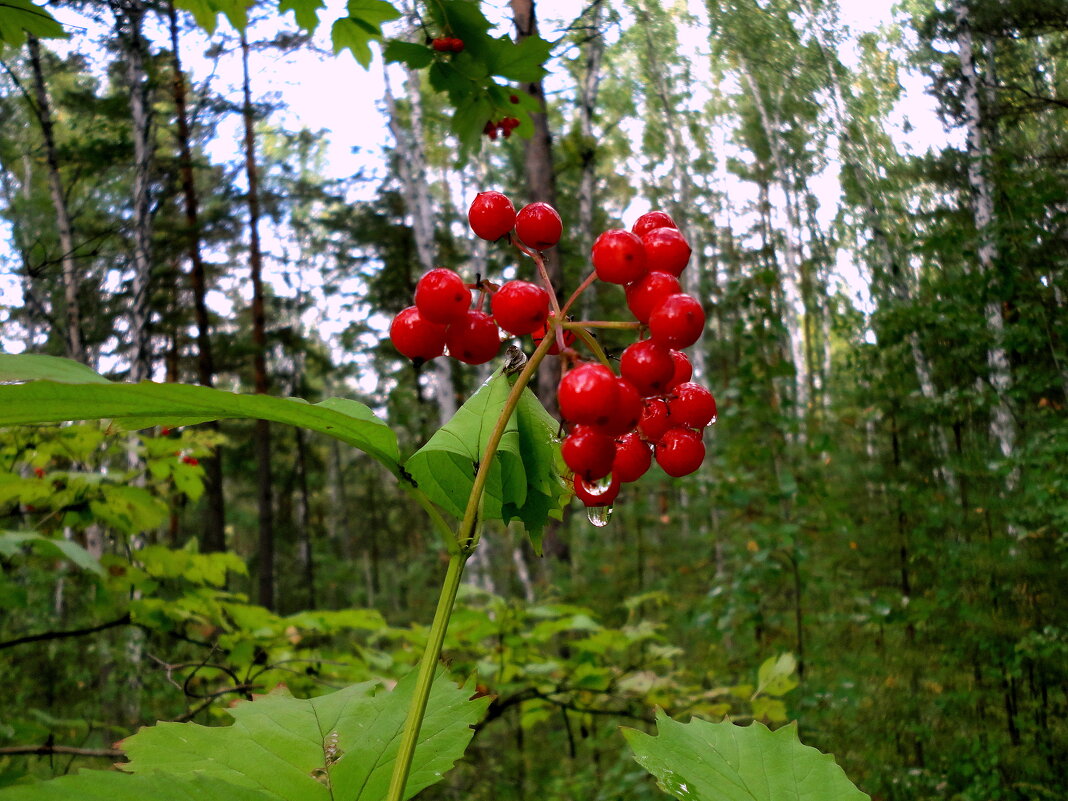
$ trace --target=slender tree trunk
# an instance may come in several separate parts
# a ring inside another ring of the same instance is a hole
[[[51,107],[42,68],[39,40],[34,35],[27,35],[27,45],[33,77],[36,115],[41,128],[44,143],[50,195],[55,212],[60,247],[65,307],[65,348],[67,357],[79,361],[85,362],[82,340],[80,309],[78,299],[79,279],[74,262],[74,247],[71,221],[59,169]]]
[[[601,79],[601,68],[605,46],[601,26],[604,15],[604,0],[594,0],[589,9],[589,34],[582,46],[585,68],[577,87],[580,137],[579,156],[581,168],[578,196],[578,224],[580,251],[583,255],[591,252],[594,239],[594,225],[597,155],[597,139],[594,132],[594,122]],[[588,311],[593,294],[587,291],[582,298],[583,318],[588,318]]]
[[[199,203],[193,167],[186,84],[180,59],[178,19],[173,3],[167,5],[172,50],[173,94],[175,102],[179,152],[179,167],[185,212],[190,268],[189,278],[193,297],[194,316],[197,329],[197,375],[199,384],[210,387],[214,384],[214,363],[210,332],[210,320],[206,303],[207,281],[200,243]],[[201,547],[204,552],[215,552],[225,550],[225,502],[221,459],[217,451],[201,460],[207,479],[205,489],[206,506]],[[207,424],[212,430],[219,431],[218,423]]]
[[[258,189],[259,183],[255,147],[254,117],[249,76],[249,46],[247,37],[242,30],[240,40],[243,74],[243,112],[246,177],[248,186],[249,229],[250,241],[249,259],[253,294],[251,311],[253,344],[254,388],[256,393],[265,394],[269,388],[266,360],[266,338],[265,303],[262,276],[262,254],[258,229],[260,214]],[[254,427],[255,450],[257,466],[257,497],[259,528],[259,603],[271,610],[275,606],[274,563],[275,544],[274,539],[270,426],[266,420],[257,420]]]
[[[132,382],[150,379],[152,370],[150,289],[152,281],[151,268],[151,243],[152,221],[150,203],[150,169],[153,156],[152,113],[150,86],[145,63],[148,48],[143,35],[145,8],[143,0],[118,0],[113,7],[118,35],[126,62],[126,80],[129,88],[134,156],[133,191],[133,272],[130,313],[133,342],[133,352],[129,377]]]
[[[963,84],[963,101],[968,147],[968,178],[972,194],[972,211],[978,239],[978,260],[980,273],[990,282],[996,284],[998,251],[995,240],[995,216],[993,186],[988,174],[992,160],[984,129],[984,121],[979,99],[980,83],[974,60],[975,49],[971,30],[970,13],[967,0],[954,0],[953,9],[957,24],[957,46]],[[989,380],[997,396],[990,425],[990,435],[1005,458],[1011,458],[1015,448],[1015,429],[1008,398],[1011,382],[1009,360],[1005,347],[1004,319],[997,292],[991,292],[984,310],[991,341],[987,354]],[[1011,491],[1016,482],[1016,475],[1010,475],[1007,488]]]
[[[313,609],[318,606],[315,584],[314,553],[310,517],[310,499],[307,476],[307,452],[303,430],[297,426],[295,430],[296,446],[296,465],[298,486],[297,517],[298,537],[306,596],[306,608]]]

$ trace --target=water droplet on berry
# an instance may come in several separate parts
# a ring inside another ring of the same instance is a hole
[[[603,478],[595,481],[585,483],[586,489],[589,495],[595,498],[602,496],[612,488],[612,475],[610,474]]]
[[[587,516],[590,523],[594,526],[600,528],[607,525],[611,517],[613,508],[610,504],[606,506],[595,506],[587,507]]]

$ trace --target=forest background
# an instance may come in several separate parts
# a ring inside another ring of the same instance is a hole
[[[624,492],[607,527],[593,527],[577,509],[549,531],[539,559],[518,527],[490,529],[472,561],[445,648],[451,671],[494,697],[464,762],[425,798],[658,798],[658,790],[619,745],[618,725],[647,726],[657,705],[674,715],[799,724],[803,740],[833,754],[862,789],[879,799],[1061,799],[1067,778],[1065,564],[1068,477],[1066,260],[1068,11],[1059,0],[908,0],[871,30],[832,0],[726,0],[701,6],[636,0],[556,7],[536,21],[548,43],[544,86],[536,70],[515,80],[523,123],[516,136],[489,141],[410,52],[387,73],[358,33],[333,37],[371,65],[359,74],[296,14],[251,6],[246,35],[221,22],[210,36],[173,5],[115,0],[70,5],[70,40],[4,46],[0,128],[5,350],[68,356],[120,380],[182,381],[303,398],[356,397],[386,417],[410,453],[489,375],[440,359],[416,369],[391,347],[384,331],[426,268],[447,265],[470,277],[514,275],[510,254],[469,234],[465,208],[479,188],[555,204],[566,224],[553,269],[566,294],[586,275],[592,238],[652,207],[670,212],[695,248],[686,287],[704,302],[709,325],[693,356],[697,374],[720,401],[704,468],[685,480],[650,475]],[[8,681],[0,700],[0,785],[108,764],[116,740],[157,719],[224,723],[226,703],[283,682],[305,696],[365,678],[398,679],[418,660],[444,564],[424,520],[372,459],[299,429],[234,422],[132,435],[105,424],[0,430],[0,655]],[[304,129],[264,67],[314,59],[383,94],[362,102],[337,79],[327,93],[351,114],[351,130]],[[535,35],[533,3],[483,4],[502,32]],[[609,285],[584,295],[584,318],[618,318],[624,295]],[[941,119],[930,146],[909,147],[909,109],[927,106]],[[409,14],[384,28],[424,49],[432,31]],[[363,151],[342,159],[358,132]]]

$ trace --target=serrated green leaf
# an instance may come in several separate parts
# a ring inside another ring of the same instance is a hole
[[[21,46],[26,40],[28,34],[41,38],[67,38],[61,25],[47,10],[26,0],[3,0],[0,4],[0,40],[16,46]]]
[[[38,554],[66,559],[78,567],[104,577],[105,573],[98,560],[82,547],[73,541],[48,537],[32,532],[1,532],[0,537],[0,555],[9,557],[22,547],[28,545]]]
[[[151,773],[133,776],[112,771],[84,771],[77,774],[29,785],[10,787],[0,791],[2,801],[145,801],[149,799],[153,801],[284,801],[282,797],[264,788],[243,787],[197,775],[176,776]]]
[[[517,43],[506,37],[488,40],[492,43],[487,48],[485,62],[488,73],[511,81],[532,83],[542,79],[547,72],[543,65],[548,59],[553,45],[537,36],[531,36]]]
[[[324,0],[279,0],[278,11],[283,14],[292,10],[298,26],[307,31],[312,31],[316,29],[319,23],[319,10],[326,7]]]
[[[433,51],[425,45],[399,40],[389,40],[384,49],[384,57],[387,62],[394,63],[402,63],[412,69],[421,69],[427,67],[434,59]]]
[[[338,20],[332,25],[331,36],[334,52],[338,53],[345,49],[349,49],[360,65],[366,68],[370,65],[372,55],[369,45],[371,41],[381,37],[381,23],[400,17],[400,12],[389,3],[382,0],[349,0],[346,7],[349,16]]]
[[[682,725],[658,710],[656,737],[626,727],[623,732],[639,764],[655,776],[660,789],[684,801],[862,801],[869,798],[852,784],[832,757],[799,742],[796,723],[773,732],[758,722],[742,728],[730,722],[714,723],[696,719]]]
[[[420,488],[432,501],[457,517],[462,517],[474,482],[474,478],[494,427],[504,408],[511,386],[499,371],[485,383],[429,441],[406,462],[405,469],[414,477]],[[503,506],[509,503],[521,508],[526,500],[527,484],[520,448],[517,415],[513,413],[502,436],[486,482],[481,514],[483,519],[502,520]]]
[[[765,694],[778,697],[785,694],[798,686],[798,682],[793,676],[797,667],[796,658],[790,653],[785,653],[777,657],[772,657],[764,661],[759,668],[756,695]]]
[[[248,26],[247,10],[248,4],[246,0],[175,0],[175,6],[191,13],[198,24],[210,34],[214,32],[217,26],[217,21],[220,14],[224,15],[231,24],[235,30],[243,30]]]
[[[0,386],[0,425],[10,425],[107,418],[133,429],[162,425],[173,427],[224,419],[263,419],[317,431],[362,449],[398,475],[400,456],[395,434],[364,405],[350,399],[336,398],[312,405],[299,400],[256,395],[243,395],[205,387],[171,384],[62,383],[31,380],[26,384]],[[39,364],[20,356],[0,355],[0,370],[7,380],[27,380],[35,378],[40,370]]]
[[[213,728],[190,724],[164,723],[142,730],[121,744],[131,761],[123,768],[135,774],[152,771],[176,775],[200,774],[242,787],[267,787],[284,801],[326,801],[335,797],[356,801],[378,801],[385,795],[416,676],[413,671],[391,692],[381,691],[374,682],[355,685],[335,693],[308,700],[293,699],[282,691],[232,707],[233,726]],[[435,782],[460,758],[473,733],[471,726],[479,720],[488,706],[488,697],[469,701],[472,691],[459,688],[444,676],[438,676],[433,686],[405,792],[406,799]]]

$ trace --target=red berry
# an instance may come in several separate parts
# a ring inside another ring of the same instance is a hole
[[[647,472],[652,463],[652,452],[650,447],[640,436],[636,431],[631,431],[616,440],[616,453],[612,468],[612,475],[622,483],[627,483],[635,481]]]
[[[671,426],[668,407],[664,400],[653,398],[645,401],[639,422],[638,429],[643,439],[653,443],[657,442]]]
[[[541,202],[535,202],[526,206],[518,213],[515,225],[516,233],[520,240],[529,247],[539,251],[543,251],[555,245],[559,242],[562,232],[562,222],[559,214],[551,205]]]
[[[472,295],[460,276],[452,270],[437,268],[428,272],[419,279],[414,294],[415,304],[423,318],[439,324],[449,324],[462,318],[470,307]]]
[[[669,476],[680,477],[692,473],[700,467],[705,455],[705,447],[700,434],[688,428],[670,428],[661,438],[655,447],[655,459],[660,466]]]
[[[673,349],[670,351],[675,367],[675,372],[668,386],[669,390],[682,383],[690,380],[693,373],[692,365],[684,352]]]
[[[635,386],[627,378],[620,377],[616,379],[617,392],[615,405],[609,410],[609,419],[604,423],[596,426],[597,430],[611,437],[619,437],[634,429],[637,424],[641,414],[642,404],[641,396]]]
[[[511,94],[509,98],[511,104],[517,104],[521,101],[517,94],[516,96],[515,94]]]
[[[611,470],[617,449],[612,438],[596,431],[588,426],[576,425],[561,444],[561,454],[565,463],[575,474],[589,481],[595,481],[608,475]]]
[[[699,302],[690,295],[679,293],[667,297],[651,314],[648,323],[652,339],[668,348],[685,348],[695,343],[703,332],[705,323],[705,314]]]
[[[192,466],[198,466],[199,462],[197,458],[192,456],[184,456],[181,461],[185,464]]]
[[[492,142],[496,140],[498,134],[497,129],[497,125],[492,121],[488,121],[484,127],[483,131],[484,135],[488,136]],[[474,228],[473,223],[471,228]]]
[[[678,277],[687,265],[691,255],[691,248],[682,234],[675,227],[664,227],[651,230],[640,238],[646,251],[649,269],[666,272]]]
[[[611,283],[624,285],[640,279],[646,272],[646,257],[641,240],[631,232],[621,229],[613,229],[602,233],[594,243],[591,254],[593,265],[599,279]]]
[[[166,426],[162,426],[160,430],[160,436],[164,436],[164,437],[168,436],[172,433],[172,429]]]
[[[32,470],[37,478],[43,478],[45,474],[45,470],[40,467],[36,467]]]
[[[670,295],[680,293],[682,289],[678,279],[672,274],[653,270],[647,273],[636,281],[627,285],[625,289],[627,304],[631,312],[638,321],[647,324],[651,313],[660,303]]]
[[[532,333],[545,325],[549,312],[550,299],[547,291],[538,285],[525,281],[518,280],[506,283],[494,295],[491,301],[491,310],[498,325],[506,331],[516,336],[520,336]]]
[[[451,38],[447,40],[449,44],[449,50],[456,53],[463,52],[465,45],[462,39],[456,38]]]
[[[438,52],[447,52],[451,51],[451,40],[448,38],[434,38],[431,43],[432,49]]]
[[[519,119],[514,117],[509,116],[501,119],[498,126],[507,131],[517,127],[521,124]]]
[[[450,355],[462,362],[473,365],[482,364],[493,358],[500,349],[500,335],[499,330],[492,316],[487,313],[471,310],[459,321],[451,324],[447,327],[445,340]]]
[[[616,376],[606,367],[600,364],[584,363],[570,370],[562,379],[558,388],[558,403],[562,417],[566,420],[574,423],[603,424],[609,420],[617,399],[617,391]]]
[[[614,476],[606,480],[595,482],[587,482],[581,476],[575,475],[573,483],[575,495],[586,507],[601,507],[611,505],[618,495],[621,482]]]
[[[422,317],[416,306],[410,306],[396,315],[390,327],[390,339],[398,351],[409,359],[420,362],[429,360],[441,355],[444,351],[446,326],[431,322]]]
[[[535,348],[540,345],[546,334],[547,323],[542,325],[531,334]],[[563,334],[564,347],[570,347],[576,338],[574,332],[570,330],[565,330]],[[548,350],[548,354],[553,355],[559,355],[560,351],[559,345],[554,334],[554,342]],[[555,313],[549,312],[549,318],[553,317]]]
[[[672,390],[673,397],[668,399],[669,414],[672,425],[690,428],[702,428],[715,421],[717,412],[715,400],[711,392],[699,384],[691,382],[682,382]]]
[[[639,217],[632,227],[632,232],[639,237],[643,237],[647,233],[652,230],[663,227],[672,228],[678,228],[673,219],[666,213],[659,211],[651,211]]]
[[[668,383],[674,374],[674,365],[669,349],[651,339],[647,339],[632,344],[623,351],[620,360],[620,373],[631,382],[643,397],[661,394],[666,391]]]
[[[509,199],[500,192],[488,191],[477,194],[469,209],[468,218],[470,226],[476,235],[488,241],[496,241],[510,232],[515,225],[516,215],[514,207]],[[496,127],[489,134],[491,139],[496,139]]]

